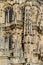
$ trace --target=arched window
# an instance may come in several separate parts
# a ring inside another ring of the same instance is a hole
[[[22,7],[21,11],[22,13],[22,19],[24,22],[25,14],[25,8]]]
[[[12,46],[12,35],[9,35],[9,38],[6,34],[5,39],[5,46],[7,47],[4,47],[8,49],[11,50]]]
[[[11,7],[9,10],[9,22],[12,22],[12,18],[13,10]]]
[[[5,14],[5,23],[8,22],[8,11],[6,9]]]
[[[12,35],[10,35],[9,38],[9,50],[11,50],[12,46]]]
[[[9,23],[10,22],[11,23],[12,22],[12,18],[13,10],[11,7],[7,7],[7,9],[5,11],[5,23]]]

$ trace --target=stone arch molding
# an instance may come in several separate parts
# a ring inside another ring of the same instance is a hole
[[[9,7],[10,8],[12,8],[11,4],[10,4],[6,2],[6,4],[5,2],[2,8],[3,8],[3,12],[4,11]]]

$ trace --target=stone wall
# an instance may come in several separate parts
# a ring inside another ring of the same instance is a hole
[[[43,65],[43,1],[41,0],[36,1],[38,0],[8,0],[6,1],[0,1],[0,65]]]

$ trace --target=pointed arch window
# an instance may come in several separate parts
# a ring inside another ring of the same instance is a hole
[[[9,38],[9,50],[11,50],[12,46],[12,35],[10,35]]]
[[[25,14],[25,6],[23,9],[23,6],[21,10],[22,14],[22,19],[24,22]]]
[[[5,11],[5,23],[9,23],[10,22],[11,24],[12,21],[13,9],[14,8],[8,7]]]
[[[12,35],[7,36],[6,34],[5,39],[5,47],[6,45],[7,49],[11,50],[12,48]],[[9,47],[7,47],[7,46],[8,46]]]

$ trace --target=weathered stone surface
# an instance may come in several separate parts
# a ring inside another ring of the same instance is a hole
[[[3,0],[1,1],[0,2],[0,65],[43,65],[43,1],[41,0],[37,0],[39,1],[35,0],[5,0],[7,1]]]

